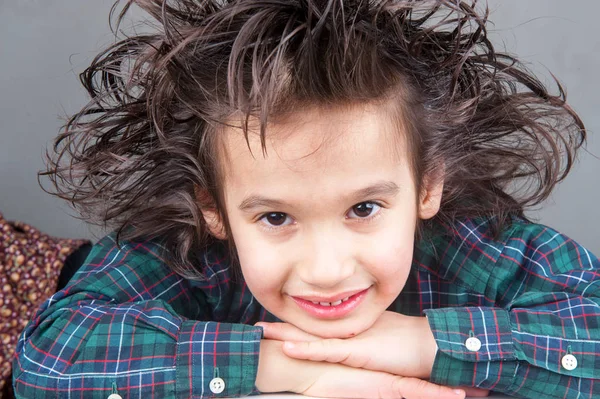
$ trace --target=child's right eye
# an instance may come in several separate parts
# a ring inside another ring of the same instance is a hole
[[[280,227],[292,224],[292,220],[287,214],[279,212],[268,213],[263,215],[260,219],[263,223],[270,227]]]

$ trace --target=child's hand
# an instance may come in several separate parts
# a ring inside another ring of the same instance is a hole
[[[441,386],[417,378],[403,377],[397,376],[383,372],[373,371],[336,364],[293,359],[286,356],[281,350],[282,342],[262,339],[261,344],[258,372],[256,383],[257,389],[263,393],[288,391],[315,397],[348,398],[374,398],[437,399],[464,399],[465,395],[464,391]]]
[[[436,347],[435,342],[427,321],[425,317],[411,317],[392,312],[385,312],[370,329],[354,337],[345,339],[324,339],[307,333],[290,324],[284,323],[256,323],[264,328],[264,338],[295,343],[293,348],[283,346],[283,353],[292,358],[343,364],[348,366],[384,372],[400,376],[410,377],[429,378],[435,356]],[[467,387],[460,387],[470,396],[483,397],[489,394],[489,390]]]
[[[286,341],[283,350],[285,354],[293,358],[344,364],[352,367],[380,371],[408,377],[429,378],[436,352],[436,344],[428,323],[425,317],[413,317],[386,311],[369,329],[354,337],[343,339],[323,339],[310,335],[287,323],[256,323],[264,328],[264,338],[282,341]]]

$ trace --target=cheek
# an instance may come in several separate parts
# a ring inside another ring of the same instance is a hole
[[[285,265],[285,262],[273,247],[265,244],[258,240],[252,240],[247,235],[245,240],[240,242],[236,241],[236,246],[242,272],[245,280],[249,288],[253,295],[267,310],[272,311],[275,305],[273,301],[280,297],[282,289],[287,279],[288,272]]]
[[[370,250],[363,255],[363,264],[367,265],[369,273],[376,279],[380,290],[382,294],[394,296],[398,294],[404,286],[408,277],[412,263],[414,239],[411,235],[406,235],[399,240],[399,235],[393,235],[391,234],[382,236],[374,240]]]
[[[241,270],[245,281],[249,289],[258,302],[271,312],[277,308],[277,302],[288,275],[285,259],[278,253],[277,248],[262,237],[256,226],[235,216],[230,218],[230,225],[237,252]]]

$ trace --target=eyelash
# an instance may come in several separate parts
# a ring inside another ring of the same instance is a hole
[[[356,218],[350,218],[346,216],[346,220],[347,219],[354,219],[358,223],[370,223],[381,215],[381,210],[385,208],[383,204],[377,201],[363,201],[352,206],[346,213],[346,215],[354,208],[359,205],[364,204],[370,204],[378,206],[379,208],[376,213],[372,214],[367,217],[363,218],[358,217]],[[268,224],[264,222],[267,217],[272,214],[282,214],[289,218],[289,214],[282,212],[270,212],[261,214],[257,220],[261,224],[263,228],[269,231],[276,231],[296,224],[293,222],[289,224],[278,226]]]

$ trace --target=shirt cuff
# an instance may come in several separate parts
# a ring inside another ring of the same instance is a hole
[[[469,386],[498,391],[507,393],[514,389],[515,375],[519,362],[515,361],[473,362],[459,360],[450,356],[443,352],[438,351],[430,377],[430,381],[436,384],[456,387],[461,386]]]
[[[518,363],[516,358],[508,310],[499,308],[479,307],[449,307],[451,308],[429,309],[424,311],[439,349],[436,356],[430,377],[432,382],[455,386],[476,386],[481,388],[490,389],[504,390],[511,386],[514,380],[514,373]]]
[[[211,322],[202,322],[184,321],[181,327],[178,340],[178,347],[176,363],[177,383],[177,397],[206,398],[218,398],[246,396],[255,391],[255,384],[258,368],[258,363],[262,333],[262,328],[249,325]],[[225,389],[220,389],[221,384],[213,380],[220,377]]]

